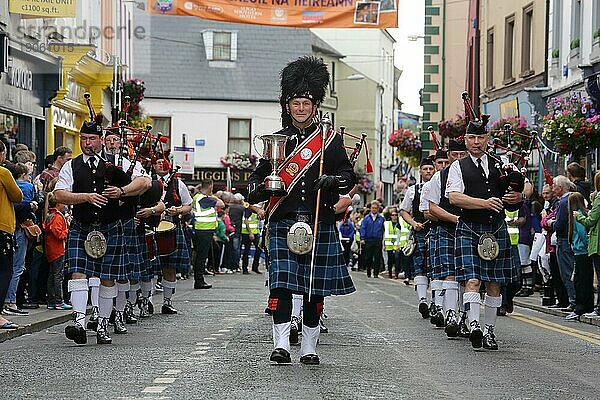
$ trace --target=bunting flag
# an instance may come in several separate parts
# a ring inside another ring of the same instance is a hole
[[[210,20],[238,23],[305,28],[398,28],[398,0],[365,1],[349,0],[148,0],[146,9],[153,14],[181,16],[192,16]]]

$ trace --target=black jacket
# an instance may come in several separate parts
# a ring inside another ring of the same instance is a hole
[[[339,194],[347,194],[354,186],[356,182],[356,176],[348,159],[341,134],[336,132],[336,136],[325,152],[323,174],[337,176],[340,184],[336,192],[321,191],[321,204],[319,221],[329,223],[335,223],[333,206],[339,199]],[[315,162],[294,187],[292,191],[283,199],[270,219],[274,221],[283,219],[285,215],[295,211],[303,205],[314,213],[316,209],[316,193],[314,189],[314,182],[319,176],[319,162]],[[261,158],[258,165],[249,178],[249,202],[256,203],[268,199],[268,195],[261,194],[256,189],[273,170],[269,161]],[[295,148],[300,143],[315,130],[315,124],[303,130],[293,127],[284,128],[277,134],[284,134],[290,137],[286,145],[286,156],[290,154]]]

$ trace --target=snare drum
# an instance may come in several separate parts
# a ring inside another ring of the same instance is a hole
[[[145,237],[146,245],[148,249],[149,257],[148,259],[150,260],[154,259],[155,255],[154,242],[154,232],[151,230],[146,230],[145,233]]]
[[[176,248],[176,234],[175,225],[171,222],[162,220],[159,224],[156,230],[155,236],[158,250],[158,254],[161,256],[166,256],[171,254],[175,252]]]

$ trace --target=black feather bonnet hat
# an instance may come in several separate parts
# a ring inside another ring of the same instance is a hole
[[[310,100],[317,106],[321,104],[325,97],[326,89],[329,84],[329,73],[326,64],[320,59],[313,56],[303,56],[287,65],[281,72],[281,93],[280,102],[282,113],[282,124],[284,128],[291,124],[291,119],[287,111],[287,105],[288,101],[294,98],[305,98]]]

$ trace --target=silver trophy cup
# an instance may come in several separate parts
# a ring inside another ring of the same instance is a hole
[[[279,134],[270,134],[254,137],[263,140],[263,148],[262,157],[270,161],[272,166],[272,171],[270,175],[265,178],[265,190],[270,193],[271,196],[283,196],[287,194],[285,184],[282,179],[277,173],[278,167],[285,159],[285,150],[288,137],[287,135]]]

